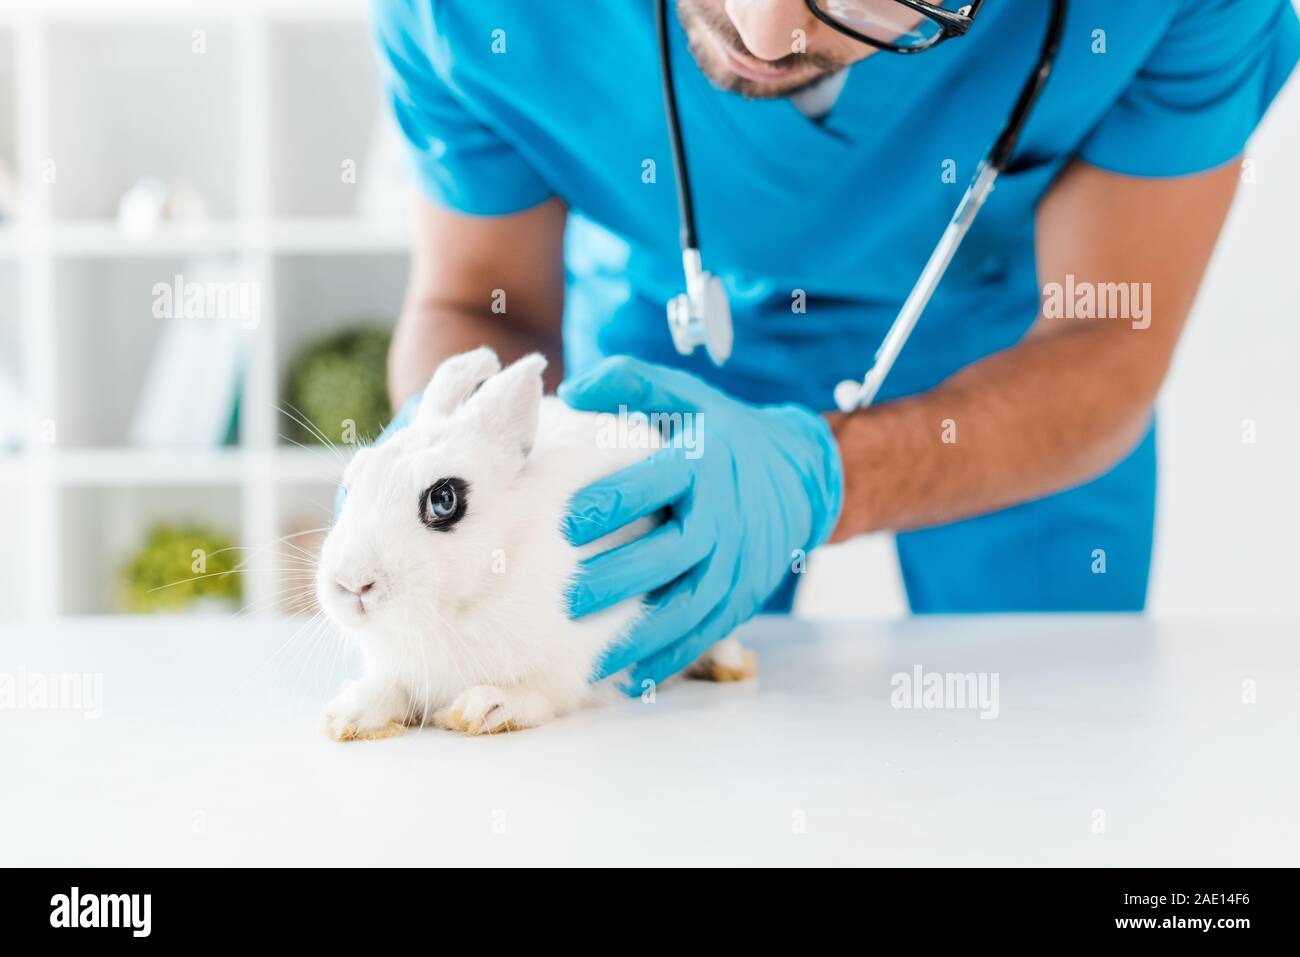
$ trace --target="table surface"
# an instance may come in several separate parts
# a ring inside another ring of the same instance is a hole
[[[354,665],[338,639],[295,620],[93,619],[26,626],[0,624],[0,671],[30,684],[58,674],[102,675],[102,713],[33,707],[33,693],[0,706],[0,865],[366,865],[645,864],[1118,865],[1299,864],[1300,661],[1297,622],[1164,622],[1135,617],[1024,616],[829,623],[760,618],[739,633],[760,655],[760,678],[748,684],[669,683],[649,702],[631,700],[566,717],[540,729],[473,739],[429,728],[387,741],[334,743],[319,728],[319,708]],[[996,718],[991,707],[898,707],[902,678],[969,673],[997,681]]]

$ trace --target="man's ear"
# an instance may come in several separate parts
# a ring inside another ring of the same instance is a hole
[[[546,358],[536,352],[522,358],[486,381],[466,405],[466,412],[476,416],[488,436],[519,449],[525,457],[530,453],[536,441],[540,404],[543,392],[542,374],[547,364]]]
[[[437,368],[424,392],[416,417],[416,422],[427,422],[450,415],[468,399],[487,380],[501,370],[500,362],[494,351],[486,346],[480,348],[448,358]]]

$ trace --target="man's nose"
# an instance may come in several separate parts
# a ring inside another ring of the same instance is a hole
[[[775,61],[792,53],[795,48],[794,31],[800,29],[807,31],[812,17],[802,0],[726,0],[725,11],[750,53],[763,60]]]

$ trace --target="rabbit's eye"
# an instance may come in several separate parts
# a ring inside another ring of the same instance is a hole
[[[467,484],[459,478],[444,478],[438,480],[421,494],[419,506],[420,519],[425,526],[431,529],[446,531],[463,517],[467,503]]]

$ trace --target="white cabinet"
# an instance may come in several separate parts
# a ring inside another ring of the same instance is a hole
[[[275,540],[326,524],[340,462],[329,450],[303,450],[286,442],[281,390],[290,358],[306,341],[358,319],[390,324],[396,319],[406,275],[406,234],[401,209],[377,215],[361,197],[370,176],[392,177],[392,167],[375,162],[373,144],[382,104],[363,0],[233,0],[221,3],[135,0],[121,3],[54,1],[0,7],[0,158],[14,173],[22,206],[17,218],[0,218],[0,375],[24,396],[41,434],[18,453],[0,448],[0,618],[116,612],[121,568],[152,522],[198,520],[213,523],[238,541],[247,560],[243,590],[249,615],[283,610],[302,581],[300,554]],[[217,449],[169,448],[142,450],[131,445],[128,431],[161,324],[153,309],[155,285],[214,260],[257,291],[259,322],[245,331],[248,361],[241,383],[238,445]],[[146,175],[190,184],[208,212],[198,224],[161,227],[144,238],[128,238],[116,226],[117,205],[126,190]]]

